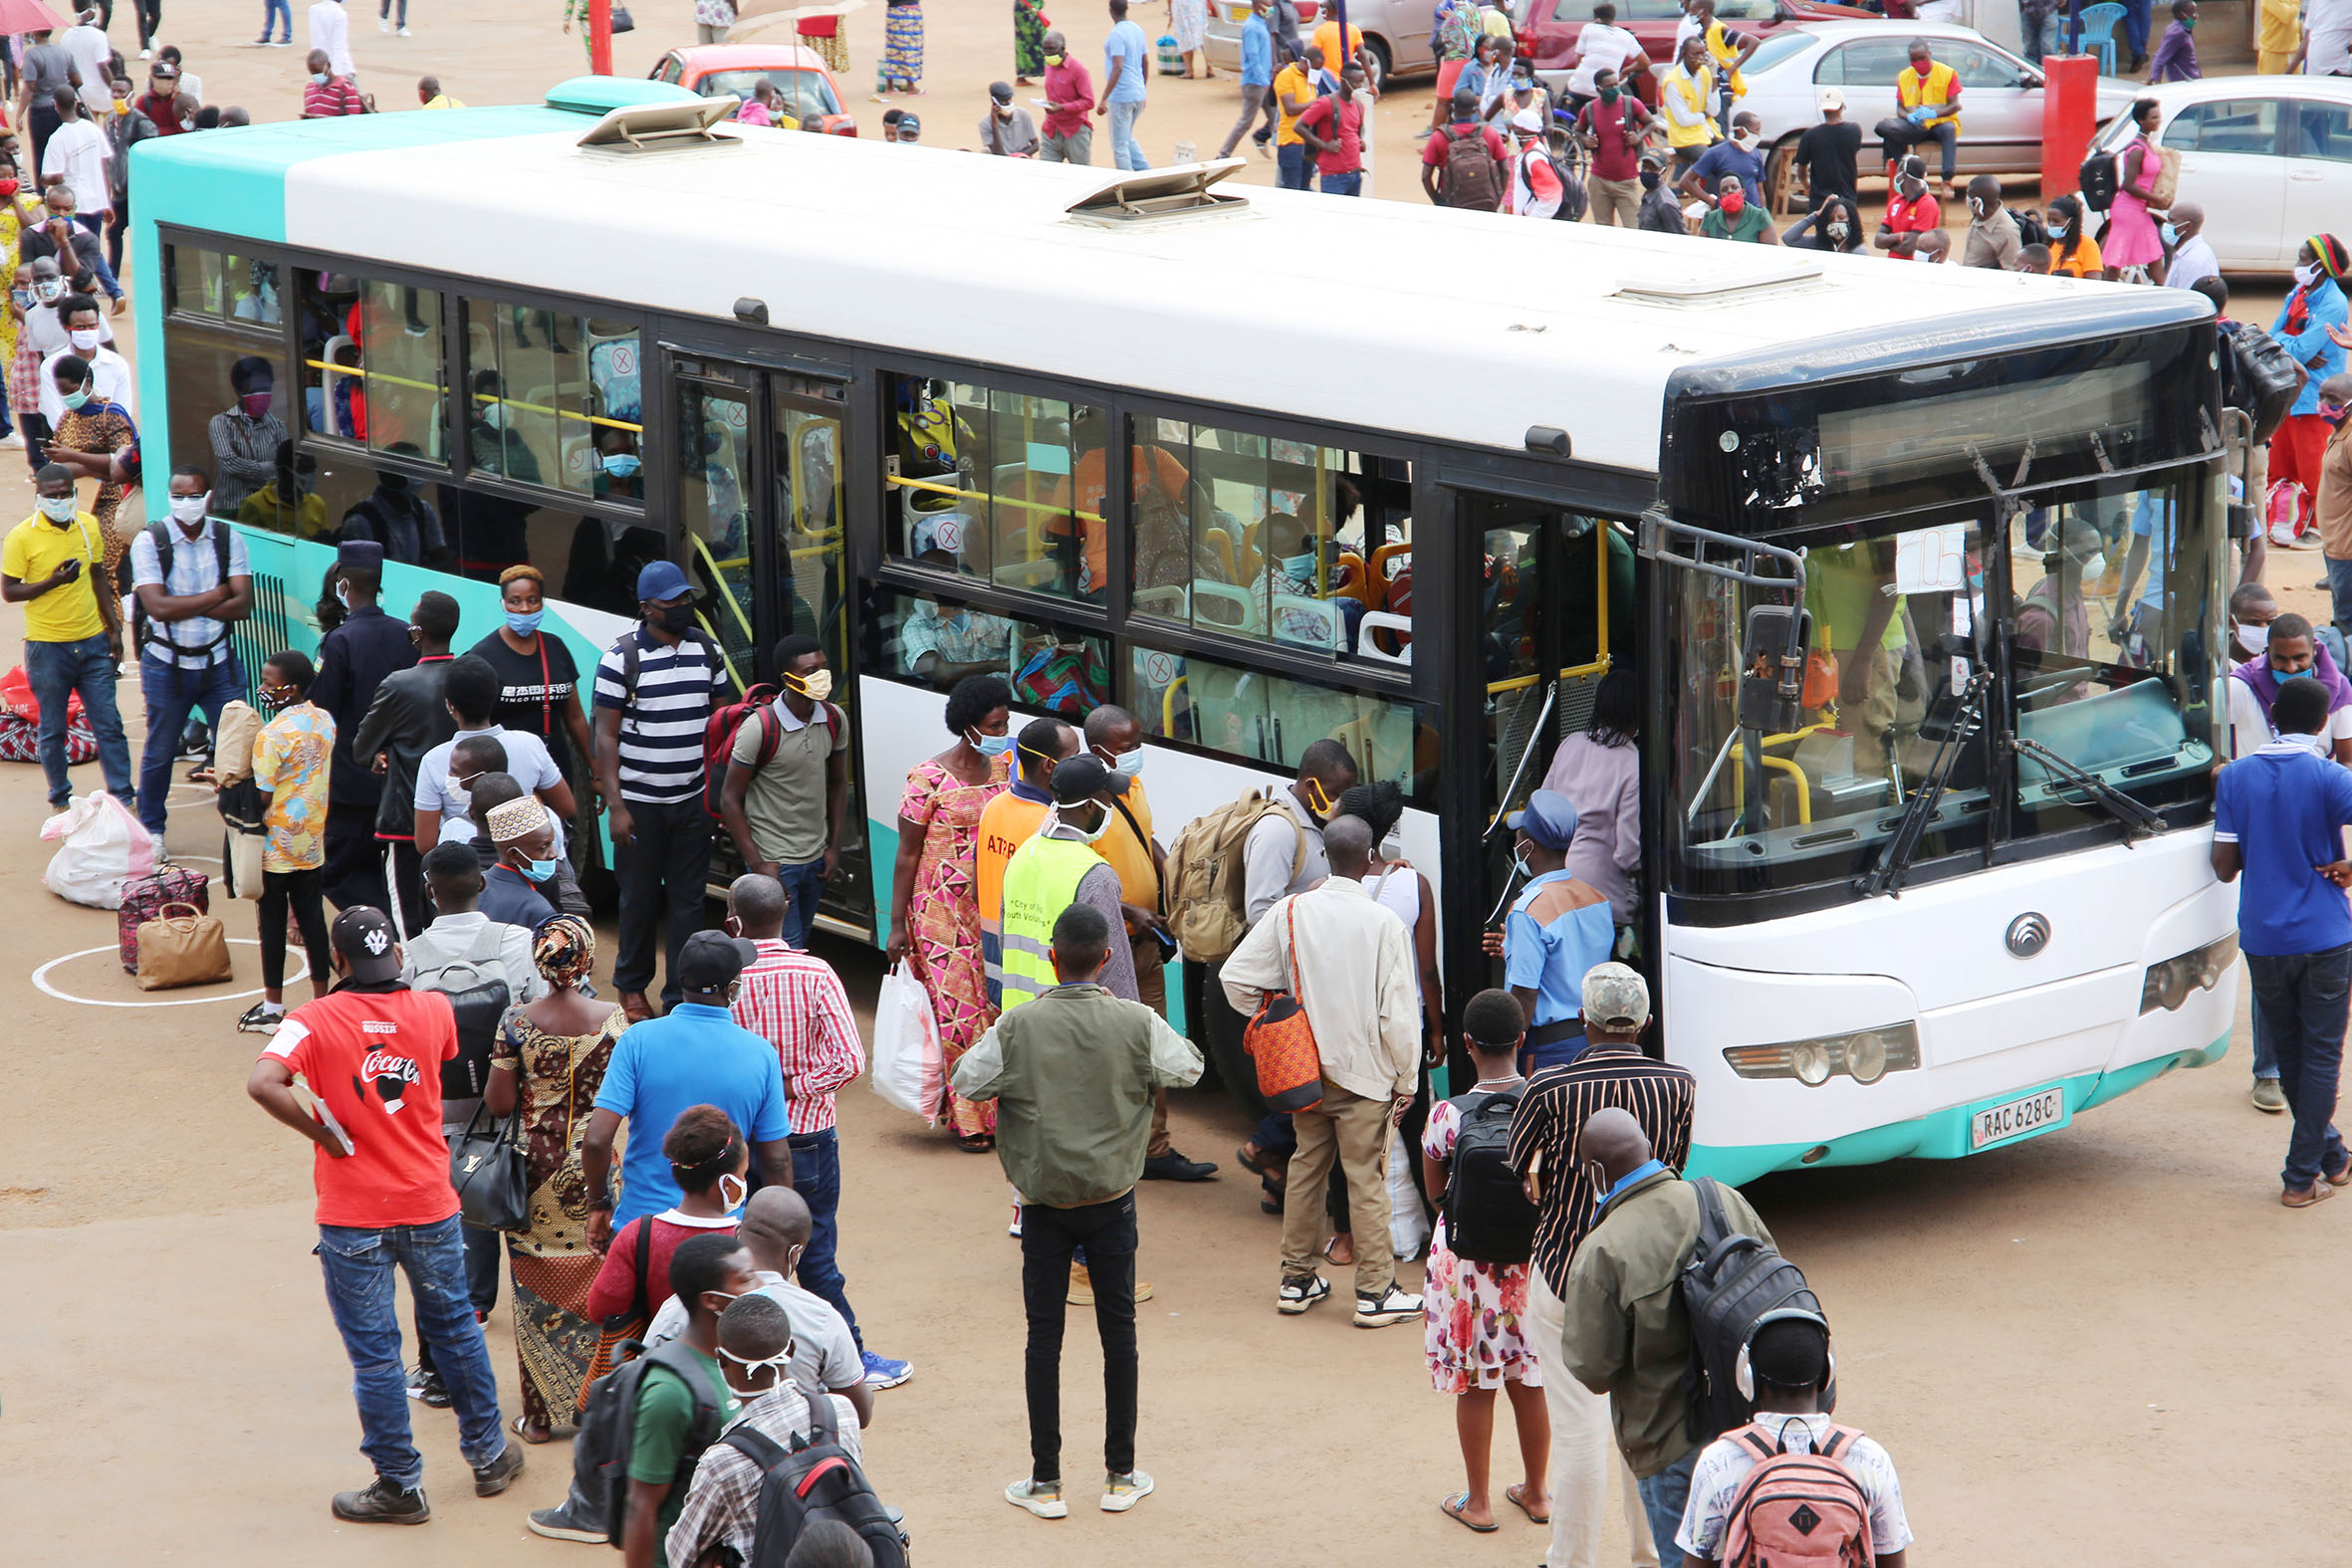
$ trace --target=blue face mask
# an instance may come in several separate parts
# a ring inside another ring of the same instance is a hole
[[[1287,574],[1295,579],[1305,580],[1311,578],[1316,559],[1315,553],[1310,551],[1302,554],[1283,559],[1282,563]]]
[[[2177,246],[2179,242],[2179,236],[2176,226],[2171,222],[2167,221],[2161,225],[2160,231],[2163,244],[2169,249]]]
[[[612,477],[624,479],[635,476],[641,469],[641,459],[635,455],[625,454],[610,454],[600,459],[604,473]]]
[[[516,868],[528,879],[535,883],[547,883],[555,877],[559,863],[555,857],[544,860],[531,860]]]
[[[506,611],[506,621],[509,629],[519,635],[528,636],[536,633],[540,628],[545,612],[541,610],[531,612],[527,614],[510,611]]]
[[[1012,751],[1017,743],[1010,733],[997,736],[989,736],[971,732],[969,737],[975,749],[983,755],[992,757],[1004,755]]]

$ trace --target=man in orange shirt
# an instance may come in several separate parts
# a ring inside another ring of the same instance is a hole
[[[1130,484],[1136,492],[1137,515],[1129,565],[1134,587],[1147,588],[1190,582],[1193,576],[1188,498],[1189,472],[1164,447],[1137,444],[1130,448]],[[1047,540],[1076,539],[1082,560],[1077,590],[1080,596],[1099,598],[1107,580],[1107,534],[1103,523],[1106,494],[1106,444],[1099,410],[1084,406],[1074,411],[1071,444],[1077,453],[1067,485],[1058,485],[1051,504],[1071,509],[1063,516],[1047,520],[1042,533]]]
[[[982,919],[982,942],[986,987],[991,1008],[1001,1007],[1003,980],[1003,887],[1006,865],[1015,851],[1037,833],[1053,803],[1051,781],[1056,766],[1079,750],[1079,732],[1057,719],[1041,718],[1027,724],[1017,737],[1015,775],[1010,787],[988,801],[977,827],[975,892]]]

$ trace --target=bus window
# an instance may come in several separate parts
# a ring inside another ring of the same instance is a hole
[[[798,406],[777,395],[773,400],[774,550],[783,566],[787,595],[785,633],[818,636],[835,670],[851,668],[842,625],[842,607],[848,595],[843,545],[844,480],[840,462],[841,428],[837,414]]]
[[[1417,803],[1429,803],[1439,762],[1437,729],[1421,705],[1389,696],[1341,690],[1185,655],[1135,645],[1131,651],[1124,705],[1139,718],[1146,735],[1197,745],[1208,750],[1286,770],[1294,769],[1306,747],[1323,738],[1337,739],[1355,760],[1363,782],[1396,781]]]
[[[278,449],[290,439],[289,394],[296,384],[285,372],[282,339],[276,336],[243,332],[235,328],[173,317],[165,323],[163,348],[168,389],[170,448],[176,460],[204,464],[212,474],[213,515],[234,519],[248,496],[271,485],[277,476]]]
[[[641,401],[638,331],[629,324],[477,299],[464,300],[471,464],[482,471],[579,495],[637,503],[643,500]]]
[[[446,462],[445,393],[439,294],[338,274],[305,271],[301,275],[303,427],[311,434],[385,450],[407,443],[435,463]]]
[[[731,386],[681,378],[677,395],[681,509],[689,578],[708,595],[698,609],[702,629],[717,641],[740,682],[749,682],[756,662],[755,591],[749,526],[751,440],[748,393]]]
[[[165,247],[166,274],[170,282],[170,311],[177,313],[260,327],[278,325],[282,319],[277,266],[271,262],[184,246]]]
[[[870,597],[867,621],[878,644],[866,666],[945,691],[970,674],[1002,674],[1013,684],[1016,706],[1077,719],[1109,699],[1113,681],[1108,639],[1076,629],[989,614],[929,593],[908,594],[877,590]]]
[[[961,569],[1000,585],[1066,596],[1099,593],[1104,573],[1100,504],[1104,465],[1097,410],[1059,400],[913,375],[892,376],[894,472],[889,476],[888,551],[905,560],[944,550]]]
[[[447,486],[433,486],[399,470],[347,458],[340,452],[325,450],[313,474],[317,492],[337,540],[371,540],[382,545],[387,561],[445,570],[457,569],[457,521],[444,515],[448,511]],[[411,448],[396,454],[414,460],[422,456]]]

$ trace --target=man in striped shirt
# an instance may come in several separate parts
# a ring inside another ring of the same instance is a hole
[[[1597,1568],[1610,1467],[1622,1470],[1622,1500],[1629,1537],[1638,1544],[1649,1532],[1636,1481],[1617,1452],[1606,1397],[1589,1392],[1570,1372],[1563,1358],[1564,1297],[1574,1251],[1597,1224],[1601,1191],[1577,1145],[1578,1134],[1593,1113],[1612,1106],[1629,1112],[1648,1136],[1657,1160],[1678,1173],[1690,1150],[1695,1081],[1689,1071],[1648,1058],[1638,1040],[1650,1017],[1650,998],[1642,976],[1622,964],[1602,963],[1587,971],[1580,990],[1586,1046],[1572,1061],[1534,1073],[1513,1118],[1508,1157],[1538,1209],[1529,1285],[1528,1336],[1535,1350],[1551,1424],[1552,1540],[1547,1568]],[[1661,1555],[1674,1549],[1669,1541],[1658,1543]]]
[[[645,995],[654,977],[654,928],[667,908],[664,1007],[676,1007],[681,995],[676,969],[684,939],[701,927],[711,848],[712,822],[704,807],[704,732],[716,701],[729,690],[728,672],[716,646],[694,626],[694,589],[678,565],[665,560],[646,564],[637,578],[642,623],[607,650],[597,668],[593,700],[596,780],[606,806],[619,883],[619,941],[613,977],[621,1006],[632,1023],[654,1015]]]
[[[793,1186],[810,1208],[812,1232],[796,1271],[802,1286],[826,1301],[840,1314],[859,1350],[869,1382],[886,1389],[906,1380],[909,1365],[866,1351],[835,1260],[840,1177],[834,1093],[864,1070],[864,1059],[855,1019],[838,977],[824,961],[790,946],[782,937],[790,896],[779,878],[750,872],[730,884],[728,931],[755,946],[759,957],[744,972],[731,1009],[737,1023],[777,1046],[783,1073],[793,1167]]]

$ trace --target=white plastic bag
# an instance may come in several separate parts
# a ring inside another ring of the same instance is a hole
[[[1393,1255],[1401,1260],[1421,1256],[1432,1238],[1432,1228],[1426,1212],[1416,1170],[1418,1153],[1396,1129],[1391,1129],[1387,1167],[1387,1190],[1390,1206],[1390,1227]]]
[[[120,908],[125,881],[153,873],[158,858],[154,839],[121,801],[107,793],[96,791],[73,798],[67,808],[43,823],[41,839],[60,845],[44,873],[44,883],[55,893],[73,902],[108,909]]]
[[[922,1117],[927,1124],[937,1126],[946,1075],[935,1016],[926,990],[903,961],[887,974],[876,997],[871,1078],[873,1090],[893,1106]]]

